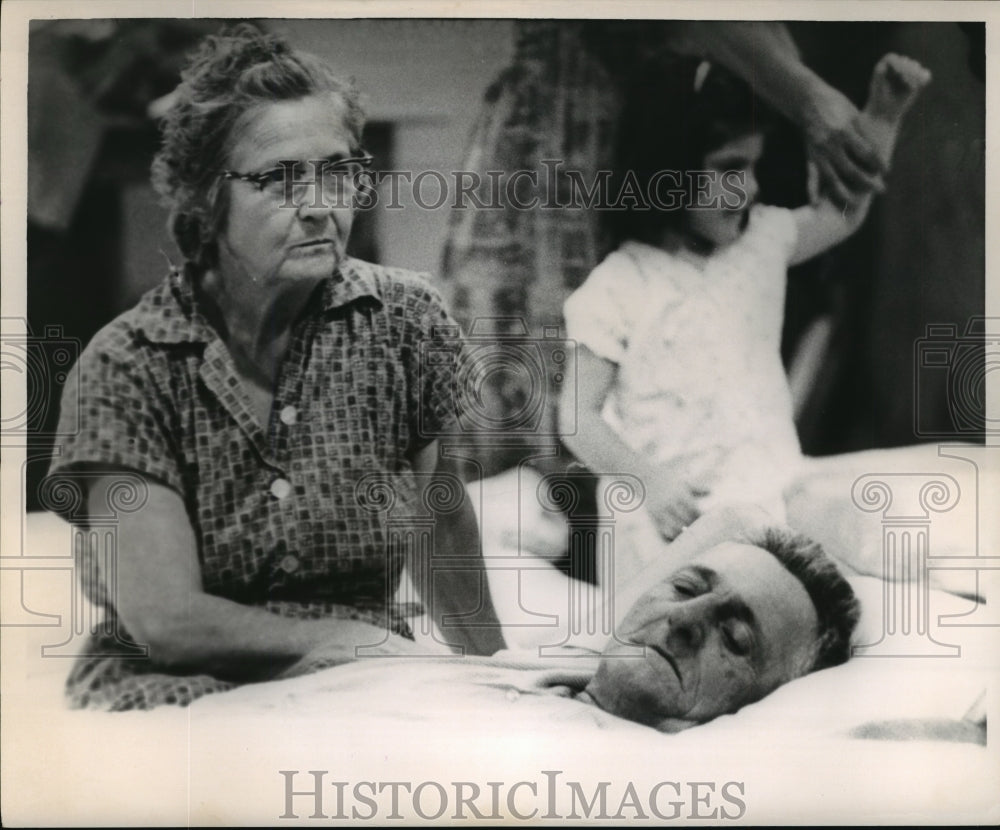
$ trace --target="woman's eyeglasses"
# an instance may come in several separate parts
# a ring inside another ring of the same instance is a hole
[[[374,159],[368,153],[360,156],[343,159],[329,159],[306,161],[282,161],[276,166],[260,172],[243,173],[224,169],[220,174],[221,178],[247,182],[258,191],[279,201],[292,202],[296,193],[309,189],[309,196],[314,203],[334,204],[346,194],[352,194],[363,188],[372,186],[370,167]],[[307,174],[307,168],[312,168],[311,173]]]

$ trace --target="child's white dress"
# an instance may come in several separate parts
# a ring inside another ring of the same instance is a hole
[[[569,338],[619,366],[603,415],[634,452],[664,464],[682,455],[689,480],[707,480],[712,494],[701,503],[702,509],[732,501],[760,503],[780,521],[784,519],[782,492],[801,460],[788,383],[780,356],[787,268],[796,240],[795,219],[789,210],[760,205],[752,208],[747,229],[736,242],[708,258],[686,258],[631,240],[609,255],[567,300],[564,311]],[[662,553],[663,542],[645,510],[615,515],[616,568],[621,572]]]

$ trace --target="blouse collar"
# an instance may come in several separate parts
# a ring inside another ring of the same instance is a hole
[[[202,310],[195,290],[192,270],[173,267],[165,282],[145,295],[135,309],[139,319],[136,327],[152,343],[207,343],[216,336]],[[316,292],[311,313],[326,312],[346,305],[364,297],[370,297],[381,303],[382,299],[371,269],[362,267],[350,258],[346,258],[335,273],[321,283],[321,289]]]

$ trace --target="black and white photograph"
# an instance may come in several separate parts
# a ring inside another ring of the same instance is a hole
[[[1000,302],[986,227],[997,227],[995,121],[1000,14],[986,2],[429,2],[83,2],[10,0],[2,6],[0,413],[0,818],[5,826],[911,824],[1000,823],[1000,517]]]

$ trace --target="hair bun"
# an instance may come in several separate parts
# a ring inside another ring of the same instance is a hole
[[[284,40],[262,30],[253,24],[242,22],[229,29],[223,29],[222,36],[232,38],[237,44],[236,52],[241,55],[248,64],[258,63],[271,59],[274,55],[285,54],[290,51],[289,45]]]
[[[253,66],[271,61],[276,56],[290,53],[290,47],[284,40],[272,34],[267,33],[254,24],[246,22],[242,22],[222,28],[219,33],[205,38],[201,51],[191,64],[215,63],[221,59],[225,61],[227,71],[237,75]]]

